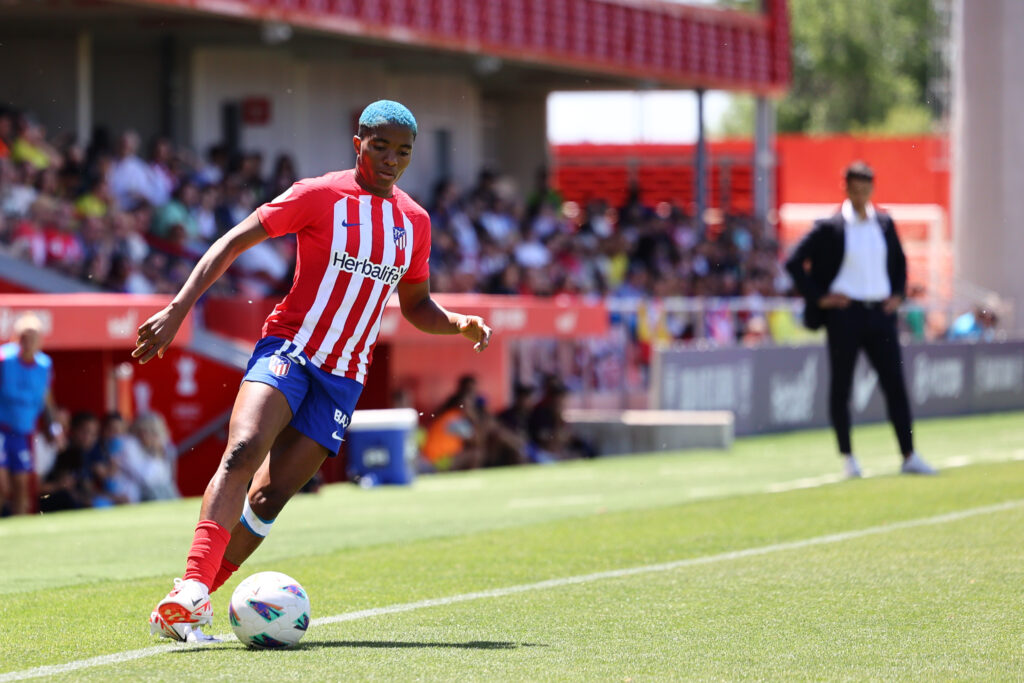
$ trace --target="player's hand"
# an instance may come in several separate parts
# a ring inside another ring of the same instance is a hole
[[[835,293],[831,293],[819,299],[818,302],[819,307],[823,309],[829,309],[834,308],[839,309],[843,309],[849,306],[851,300],[846,295]]]
[[[898,296],[891,296],[886,298],[883,304],[883,310],[888,314],[896,313],[902,304],[902,297]]]
[[[43,437],[47,444],[57,452],[63,451],[66,445],[63,435],[56,435],[48,432],[44,432]]]
[[[480,353],[487,348],[492,333],[491,329],[480,316],[463,315],[458,324],[459,333],[468,339],[475,342],[473,349]]]
[[[63,432],[55,432],[48,429],[44,434],[44,438],[48,444],[58,452],[64,449],[66,445],[66,440]]]
[[[138,359],[140,364],[144,364],[155,357],[163,357],[164,353],[169,346],[184,319],[184,314],[171,305],[169,305],[150,318],[138,328],[138,335],[135,348],[132,353],[132,357]]]

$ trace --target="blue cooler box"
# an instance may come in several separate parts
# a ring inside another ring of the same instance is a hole
[[[404,485],[412,483],[414,476],[415,445],[413,439],[418,420],[418,413],[410,408],[354,411],[346,438],[348,450],[347,475],[353,481],[365,482],[370,486],[377,484],[395,484]]]

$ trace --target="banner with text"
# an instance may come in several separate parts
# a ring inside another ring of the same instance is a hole
[[[829,426],[828,407],[829,366],[825,348],[818,346],[801,347],[729,348],[710,350],[662,349],[654,355],[651,407],[662,409],[699,410],[733,410],[737,435]],[[912,344],[903,347],[904,373],[913,416],[932,417],[994,411],[1024,409],[1024,341],[986,343]],[[850,404],[853,423],[886,420],[885,404],[876,372],[862,355],[856,368]]]

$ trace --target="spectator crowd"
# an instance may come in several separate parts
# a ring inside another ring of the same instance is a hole
[[[58,419],[65,423],[57,432],[61,437],[46,439],[38,438],[35,446],[36,468],[39,474],[38,509],[43,512],[127,504],[181,497],[177,488],[175,470],[176,452],[170,441],[166,424],[158,413],[146,413],[138,416],[128,425],[120,413],[112,412],[101,417],[85,411],[68,415],[66,411],[60,411]]]
[[[135,293],[175,293],[207,246],[261,203],[278,195],[300,176],[289,155],[277,156],[268,174],[261,153],[234,153],[225,146],[213,146],[202,159],[160,137],[143,147],[138,134],[127,130],[115,139],[99,128],[85,149],[68,137],[48,137],[44,127],[27,114],[0,110],[0,248],[13,256],[113,291]],[[549,187],[546,172],[539,172],[536,185],[526,197],[498,174],[483,170],[471,188],[461,188],[451,181],[439,181],[431,197],[418,197],[431,213],[433,227],[431,265],[433,291],[548,296],[563,294],[606,297],[771,295],[788,287],[778,268],[777,245],[764,237],[748,216],[725,216],[722,222],[705,230],[678,208],[667,204],[649,208],[634,197],[620,208],[596,200],[583,206],[565,201]],[[287,291],[295,261],[293,237],[268,241],[244,253],[211,293],[269,297]]]
[[[431,258],[432,288],[443,291],[550,296],[561,294],[637,299],[646,297],[772,295],[789,284],[778,268],[777,243],[765,239],[750,217],[725,215],[719,224],[702,228],[678,207],[665,203],[650,208],[641,202],[636,191],[623,207],[611,207],[603,200],[593,200],[584,206],[565,201],[549,186],[546,171],[539,171],[534,189],[522,202],[511,185],[485,169],[474,186],[464,193],[450,180],[439,183],[429,204],[433,229],[433,248]]]
[[[563,295],[605,299],[624,335],[630,364],[644,368],[653,343],[700,338],[724,344],[758,345],[800,327],[787,309],[776,319],[758,301],[791,293],[791,282],[779,265],[779,246],[750,216],[725,214],[706,226],[674,204],[645,205],[635,190],[621,207],[597,199],[581,205],[564,199],[551,187],[546,170],[539,171],[534,185],[525,194],[500,175],[484,169],[469,188],[446,179],[437,183],[429,197],[418,197],[432,218],[431,290],[549,297]],[[175,294],[209,245],[260,205],[283,192],[301,177],[292,157],[281,153],[269,166],[262,154],[212,146],[202,158],[162,137],[144,143],[133,130],[114,137],[99,127],[86,147],[67,135],[48,136],[44,126],[27,113],[0,109],[0,252],[113,292]],[[120,415],[64,414],[62,436],[37,440],[40,509],[44,511],[119,504],[176,497],[173,448],[160,415],[140,415],[129,426]],[[499,414],[490,412],[478,395],[473,377],[463,377],[447,402],[435,411],[422,436],[423,468],[432,471],[593,457],[594,447],[574,437],[563,419],[566,385],[552,376],[538,386],[516,385],[512,404]],[[294,235],[266,241],[244,252],[210,291],[211,296],[273,297],[288,291],[295,263]],[[998,306],[982,304],[950,325],[949,338],[993,338]],[[673,297],[694,297],[711,303],[697,311],[665,309],[662,302]],[[912,301],[905,312],[911,334],[924,337],[924,310]],[[614,363],[610,375],[619,384],[627,371]],[[744,298],[742,313],[724,301]],[[617,348],[599,352],[601,358],[620,357]]]
[[[756,344],[773,340],[798,341],[800,323],[787,311],[773,318],[761,303],[768,297],[792,295],[792,284],[779,263],[779,245],[752,216],[723,213],[705,226],[675,204],[644,205],[636,188],[621,207],[597,199],[583,205],[562,199],[542,168],[525,194],[499,174],[485,169],[468,188],[442,179],[428,197],[416,197],[429,211],[432,221],[431,283],[432,291],[543,296],[572,295],[606,299],[613,311],[635,307],[626,320],[632,340],[640,342],[708,339],[717,344]],[[144,148],[137,133],[127,130],[116,137],[99,127],[84,148],[67,135],[48,136],[45,127],[29,114],[0,108],[0,251],[114,292],[175,294],[206,247],[262,203],[275,197],[301,177],[292,157],[280,153],[270,165],[260,152],[236,152],[221,144],[210,147],[202,158],[164,138],[154,138]],[[265,241],[246,251],[210,291],[211,296],[273,297],[288,291],[294,267],[294,236]],[[720,302],[696,315],[661,310],[659,303],[676,296]],[[925,331],[920,306],[911,301],[903,329],[916,339],[945,334],[945,328]],[[976,316],[983,331],[995,326],[987,317]],[[738,316],[728,299],[745,301]]]
[[[60,272],[111,291],[143,294],[176,292],[209,244],[251,212],[256,206],[286,189],[297,179],[293,162],[286,154],[276,159],[271,175],[263,175],[264,160],[258,153],[233,157],[224,146],[214,146],[202,160],[162,138],[155,139],[143,150],[138,134],[128,130],[114,140],[99,128],[86,149],[67,138],[48,139],[43,126],[28,115],[0,110],[0,248],[19,259]],[[271,240],[247,251],[214,289],[212,294],[273,295],[288,286],[294,259],[294,245],[288,240]]]
[[[522,383],[514,385],[512,403],[499,412],[492,412],[478,392],[477,379],[471,375],[459,377],[455,390],[448,399],[432,413],[421,443],[421,470],[428,472],[471,469],[532,463],[547,464],[567,459],[597,456],[595,448],[573,432],[564,415],[567,387],[554,375],[545,376],[540,387]]]

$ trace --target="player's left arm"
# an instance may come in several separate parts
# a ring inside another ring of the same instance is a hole
[[[474,349],[479,352],[484,350],[488,346],[492,331],[480,316],[462,314],[446,310],[431,298],[428,280],[410,283],[403,280],[397,286],[402,315],[419,330],[432,334],[460,334],[474,342]]]

